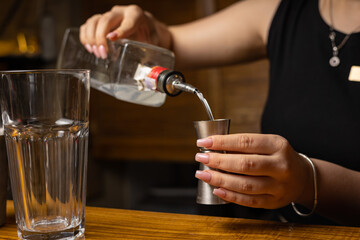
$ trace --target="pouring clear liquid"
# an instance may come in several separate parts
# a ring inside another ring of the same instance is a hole
[[[197,90],[195,93],[204,106],[209,118],[209,120],[213,121],[214,119],[211,109],[207,101],[204,97],[202,93],[201,92]]]
[[[178,81],[174,81],[172,84],[174,88],[185,92],[195,93],[205,108],[206,111],[209,118],[209,120],[213,121],[214,119],[211,109],[207,101],[204,97],[202,93],[196,88],[190,84],[183,82]]]

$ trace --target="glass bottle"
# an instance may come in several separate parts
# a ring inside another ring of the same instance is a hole
[[[126,39],[122,39],[115,41],[108,41],[109,50],[107,59],[96,58],[94,54],[89,53],[80,42],[78,29],[71,28],[66,30],[62,44],[57,64],[57,68],[86,69],[91,69],[91,87],[113,96],[118,99],[124,101],[148,106],[159,107],[165,102],[166,95],[172,96],[176,96],[184,91],[196,93],[197,89],[190,85],[185,83],[184,75],[179,72],[172,70],[174,66],[174,56],[173,52],[163,48],[144,43]]]

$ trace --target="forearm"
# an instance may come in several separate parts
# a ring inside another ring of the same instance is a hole
[[[266,43],[268,30],[274,13],[279,1],[275,0],[267,1],[241,1],[227,8],[208,17],[189,23],[181,25],[168,27],[172,37],[172,50],[175,51],[177,68],[194,68],[209,67],[233,64],[250,61],[266,57]]]
[[[357,186],[360,181],[360,176],[359,172],[348,169],[332,163],[316,159],[312,159],[317,169],[318,197],[317,213],[333,220],[336,222],[343,224],[356,225],[360,225],[358,218],[360,211],[360,191],[358,191]],[[312,209],[314,194],[312,185],[313,181],[309,181],[306,193],[300,203]]]
[[[266,57],[265,47],[260,44],[256,46],[245,45],[245,44],[237,49],[235,49],[233,44],[228,42],[232,39],[225,39],[221,37],[210,34],[207,36],[201,36],[200,31],[196,30],[197,26],[191,26],[187,27],[183,26],[179,26],[175,27],[171,27],[172,37],[172,50],[174,51],[176,58],[176,67],[180,69],[194,69],[208,67],[216,67],[246,62]]]

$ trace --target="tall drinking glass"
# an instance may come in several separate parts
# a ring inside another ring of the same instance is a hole
[[[10,71],[0,72],[1,113],[4,126],[4,130],[9,166],[9,170],[19,239],[78,239],[84,236],[85,199],[86,195],[86,178],[88,151],[89,117],[89,70],[32,70],[30,71]]]

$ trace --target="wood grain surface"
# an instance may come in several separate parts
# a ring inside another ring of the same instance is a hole
[[[360,228],[350,227],[309,225],[301,225],[286,223],[245,219],[190,215],[140,211],[117,209],[86,207],[86,232],[85,237],[87,240],[98,239],[104,240],[109,239],[155,239],[159,240],[164,239],[194,240],[199,239],[246,239],[253,240],[276,239],[310,239],[341,240],[360,239]],[[13,205],[9,200],[7,210],[7,224],[0,228],[0,239],[18,239],[17,236]]]

